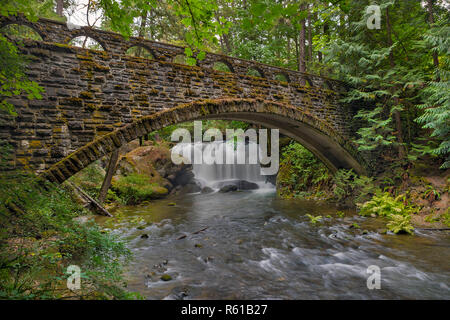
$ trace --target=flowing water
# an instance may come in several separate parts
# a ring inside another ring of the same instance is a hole
[[[127,270],[128,290],[139,292],[149,299],[450,299],[450,234],[445,232],[417,231],[414,236],[394,235],[381,235],[375,231],[383,226],[382,221],[356,216],[354,212],[346,212],[346,217],[336,217],[336,207],[307,201],[278,199],[275,188],[267,186],[258,190],[228,193],[190,194],[159,201],[146,205],[120,208],[116,213],[118,217],[102,223],[128,241],[135,258]],[[366,269],[374,264],[381,269],[381,289],[368,290],[367,279],[370,275]],[[202,177],[209,181],[242,177],[231,172],[221,176],[210,171]],[[307,214],[327,216],[322,223],[312,226]],[[201,177],[202,172],[224,168],[196,168],[194,172]],[[173,278],[169,281],[161,280],[162,274],[168,274]],[[257,176],[245,176],[250,180],[256,180],[263,185]],[[355,222],[360,225],[361,229],[349,227]]]

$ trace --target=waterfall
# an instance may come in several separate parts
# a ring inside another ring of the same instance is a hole
[[[261,175],[261,168],[259,163],[250,162],[250,153],[259,152],[259,147],[257,143],[250,141],[245,144],[245,164],[238,164],[238,153],[232,141],[218,141],[216,142],[205,142],[178,144],[175,152],[179,154],[190,154],[192,160],[195,177],[203,187],[207,186],[216,189],[227,184],[232,184],[242,180],[255,183],[261,188],[273,188],[273,185],[267,181],[267,176]],[[202,163],[198,164],[194,163],[194,152],[202,153]],[[223,159],[222,163],[217,163],[213,160],[217,159],[216,152],[217,150],[222,150]],[[234,160],[231,165],[226,163],[227,155],[233,155]]]

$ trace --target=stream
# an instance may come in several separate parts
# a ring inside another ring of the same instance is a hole
[[[381,234],[376,231],[385,225],[380,219],[358,217],[354,211],[346,211],[344,217],[338,217],[336,206],[310,201],[279,199],[273,185],[266,183],[259,177],[246,175],[246,179],[255,181],[261,186],[258,190],[223,193],[217,191],[207,194],[198,193],[182,195],[144,205],[118,208],[115,219],[99,218],[101,224],[127,241],[135,257],[127,269],[126,276],[129,290],[139,292],[148,299],[450,299],[450,234],[445,231],[416,231],[414,236],[403,235]],[[206,169],[199,166],[194,168],[195,175],[202,184],[213,186],[219,181],[240,178],[239,171],[220,168]],[[367,280],[370,275],[367,270],[372,265],[380,267],[381,289],[368,289]],[[326,218],[320,223],[313,225],[305,214],[320,215]],[[161,275],[169,275],[171,279],[167,282],[161,279]],[[355,221],[361,228],[350,228]]]

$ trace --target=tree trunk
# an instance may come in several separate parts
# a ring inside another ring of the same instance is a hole
[[[56,7],[56,13],[60,16],[62,17],[63,15],[63,0],[57,0]]]
[[[142,14],[141,15],[141,22],[138,35],[139,38],[143,38],[145,34],[145,30],[147,18],[148,12],[147,10],[143,10]],[[136,54],[138,57],[142,57],[142,52],[143,48],[140,46],[138,46],[136,53]]]
[[[98,201],[101,205],[105,201],[109,187],[110,187],[112,178],[116,170],[116,168],[119,156],[119,149],[115,149],[111,154],[106,173],[105,177],[100,190],[98,198]]]
[[[313,57],[312,53],[313,49],[312,44],[312,22],[311,15],[309,12],[308,17],[308,54],[308,59],[311,63],[312,61],[312,57]]]
[[[305,48],[306,42],[305,44],[306,36],[306,28],[305,19],[302,19],[301,24],[301,28],[299,36],[299,61],[298,70],[301,72],[306,72],[306,46]],[[301,12],[305,10],[305,4],[301,4],[300,8]]]
[[[323,23],[323,35],[326,36],[328,35],[329,30],[329,26],[327,21],[325,18],[325,21]],[[321,62],[322,62],[323,56],[322,52],[320,50],[318,53],[318,61]],[[328,5],[325,5],[325,8],[328,8]]]
[[[439,66],[439,60],[437,51],[432,53],[433,57],[433,62],[434,66],[436,69],[436,81],[438,82],[440,81]],[[430,27],[434,24],[433,7],[433,0],[428,0],[427,4],[428,10],[428,16]]]
[[[402,159],[404,158],[406,153],[405,149],[403,145],[403,140],[402,125],[400,112],[397,109],[393,114],[396,128],[396,132],[397,140],[399,144],[398,148],[399,158]],[[387,6],[386,11],[386,26],[387,40],[387,44],[390,48],[392,45],[392,32],[389,13],[389,9]],[[390,66],[393,68],[395,67],[394,55],[392,50],[390,50],[389,57]],[[394,106],[399,105],[399,101],[398,97],[393,97]],[[399,88],[394,88],[394,92]]]

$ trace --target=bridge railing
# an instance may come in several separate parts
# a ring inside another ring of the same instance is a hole
[[[26,25],[34,30],[42,37],[42,41],[68,45],[72,39],[81,36],[87,36],[97,41],[107,53],[117,57],[125,55],[128,49],[134,46],[140,46],[149,51],[156,60],[168,62],[173,62],[174,58],[180,55],[184,55],[185,49],[184,47],[149,40],[141,38],[130,37],[127,41],[122,35],[115,33],[90,27],[83,27],[72,25],[62,22],[46,19],[40,19],[35,22],[31,22],[19,15],[19,16],[0,17],[0,28],[4,27],[11,24]],[[346,86],[343,82],[325,77],[282,68],[261,63],[214,53],[206,53],[204,60],[197,60],[197,66],[204,68],[214,68],[214,63],[219,62],[224,63],[234,73],[240,75],[247,75],[250,69],[256,70],[260,76],[269,80],[279,81],[280,76],[288,82],[301,85],[327,89],[339,92],[343,92],[347,90]]]

